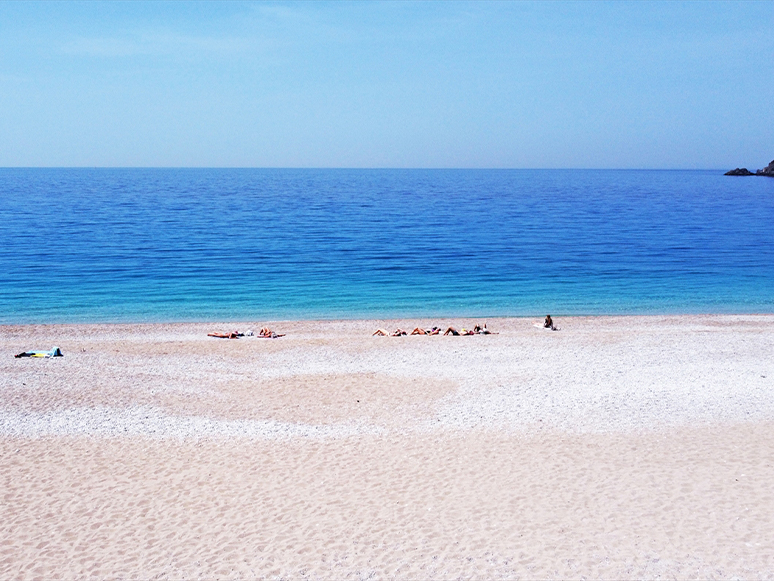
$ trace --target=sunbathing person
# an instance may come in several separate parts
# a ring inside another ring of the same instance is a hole
[[[411,335],[436,335],[440,333],[440,329],[435,326],[429,329],[424,329],[417,327],[412,331]]]
[[[371,336],[402,336],[407,335],[407,332],[399,328],[394,331],[395,332],[389,333],[386,329],[378,328]]]
[[[231,339],[235,339],[244,335],[237,331],[229,333],[208,333],[208,337],[224,338]]]
[[[455,327],[450,326],[444,333],[444,335],[449,335],[458,336],[463,335],[467,336],[476,334],[473,330],[467,330],[463,328],[458,331]]]
[[[546,316],[543,327],[548,329],[555,330],[554,324],[550,314]]]
[[[274,331],[267,327],[263,327],[259,332],[258,337],[261,338],[276,338],[284,336],[284,334],[278,334],[274,332]]]
[[[487,328],[486,322],[482,328],[479,324],[474,327],[474,333],[479,334],[491,334],[491,333]]]

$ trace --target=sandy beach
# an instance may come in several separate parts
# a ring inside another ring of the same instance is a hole
[[[0,326],[0,579],[84,578],[451,579],[665,578],[774,579],[774,315],[675,316],[558,318],[558,333],[533,327],[537,319],[488,319],[493,335],[372,337],[375,328],[472,327],[477,320],[327,321],[105,325]],[[254,331],[267,324],[286,337],[214,339],[207,332]],[[14,359],[14,353],[60,346],[63,359]]]

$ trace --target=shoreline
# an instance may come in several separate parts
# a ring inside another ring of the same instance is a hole
[[[135,320],[125,321],[117,320],[107,321],[95,320],[91,321],[17,322],[0,323],[0,330],[8,328],[25,327],[56,326],[138,326],[163,325],[202,325],[206,324],[241,325],[254,325],[296,323],[317,323],[322,324],[331,323],[389,321],[394,322],[409,322],[416,321],[421,323],[434,320],[484,322],[490,320],[506,321],[511,320],[543,319],[546,313],[533,315],[457,316],[445,315],[441,316],[391,317],[356,317],[306,318],[250,318],[220,319],[216,318],[183,320]],[[566,319],[655,318],[718,317],[774,317],[774,312],[694,312],[681,312],[578,314],[567,315],[551,313],[553,318]]]
[[[266,318],[248,317],[236,319],[170,320],[136,321],[80,321],[58,322],[24,322],[0,323],[0,330],[12,327],[69,326],[143,326],[166,325],[247,324],[251,325],[289,323],[305,324],[310,323],[326,324],[331,323],[349,323],[383,321],[424,323],[430,321],[460,321],[481,322],[490,320],[495,321],[518,321],[543,319],[546,313],[533,315],[499,316],[455,316],[377,317],[331,318]],[[708,317],[712,318],[735,317],[774,317],[774,312],[686,312],[668,313],[598,314],[579,314],[567,315],[551,313],[552,317],[565,320],[610,319],[618,318],[636,319]]]

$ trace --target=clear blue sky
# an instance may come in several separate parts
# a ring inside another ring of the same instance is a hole
[[[763,168],[774,156],[774,2],[758,2],[510,3],[409,3],[0,3],[0,166],[389,167],[582,168]]]

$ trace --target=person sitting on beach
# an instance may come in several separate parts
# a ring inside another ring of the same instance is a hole
[[[550,314],[546,316],[543,327],[548,329],[555,330],[554,324]]]

